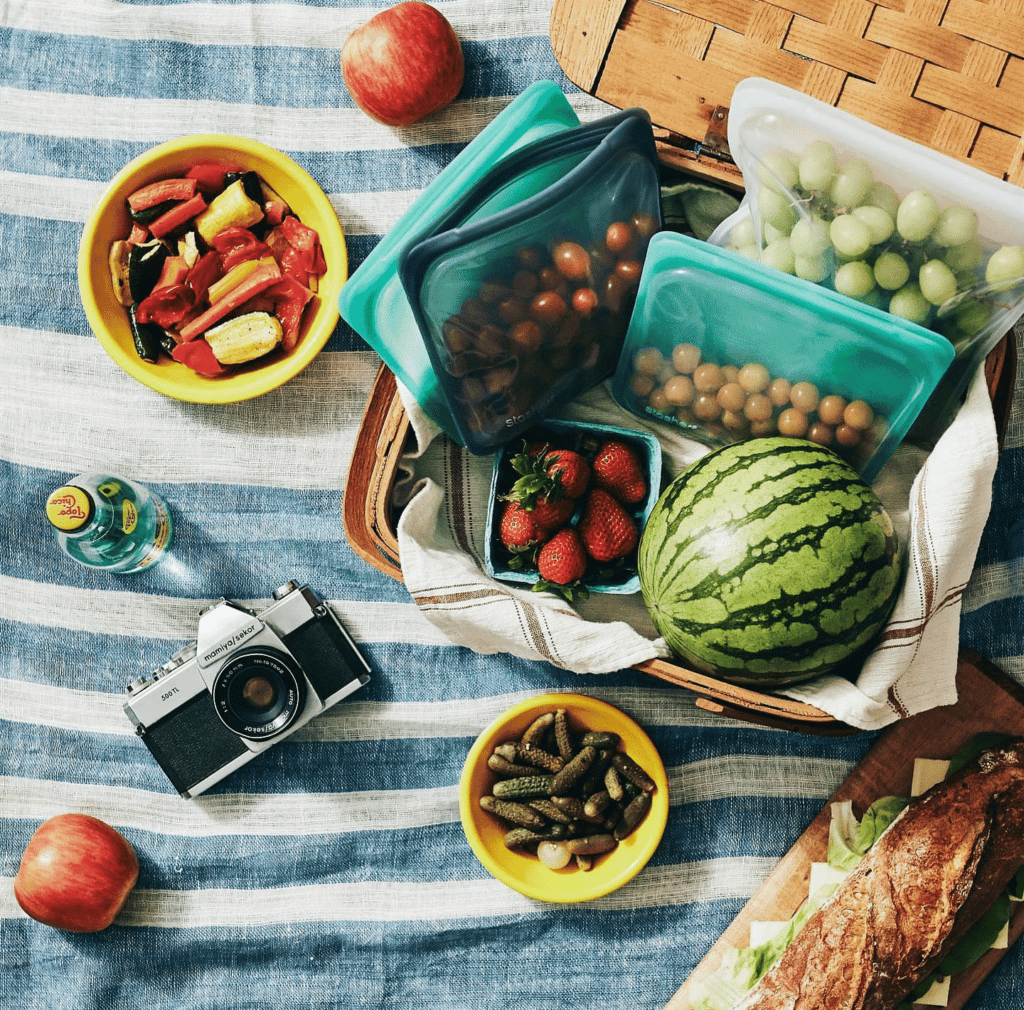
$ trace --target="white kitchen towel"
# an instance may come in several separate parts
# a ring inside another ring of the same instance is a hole
[[[876,729],[912,714],[954,702],[961,596],[969,578],[988,513],[998,452],[993,413],[983,373],[978,373],[956,418],[929,455],[902,445],[873,484],[907,545],[907,577],[891,619],[855,682],[836,676],[824,676],[779,692],[812,705],[860,729]],[[502,653],[548,662],[582,674],[608,673],[669,653],[650,621],[639,593],[630,595],[596,594],[574,608],[553,594],[532,592],[489,578],[482,564],[492,458],[474,456],[445,438],[423,414],[407,390],[400,391],[422,451],[410,463],[415,480],[398,526],[404,583],[424,616],[455,643],[485,654]],[[669,472],[674,474],[707,451],[707,447],[623,411],[612,399],[606,383],[569,405],[562,417],[650,431],[658,436]]]

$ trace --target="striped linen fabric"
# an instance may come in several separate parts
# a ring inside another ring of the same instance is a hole
[[[120,372],[91,334],[76,292],[76,252],[83,221],[111,176],[154,143],[193,132],[231,132],[283,149],[314,176],[339,212],[354,269],[422,190],[489,120],[535,79],[559,81],[584,119],[605,109],[569,86],[551,55],[543,0],[462,0],[440,4],[465,43],[467,82],[456,105],[422,126],[393,132],[354,109],[340,77],[337,51],[348,33],[380,8],[326,0],[182,3],[175,0],[8,0],[0,6],[0,334],[3,350],[0,447],[0,866],[0,1005],[11,1010],[305,1008],[661,1008],[875,738],[872,733],[827,740],[735,723],[697,710],[691,696],[631,670],[585,678],[539,663],[454,648],[422,618],[403,587],[368,566],[349,549],[341,521],[342,492],[354,440],[378,358],[342,324],[314,364],[280,390],[235,406],[195,406],[163,398]],[[584,905],[530,901],[491,878],[472,855],[459,824],[456,783],[471,741],[498,713],[521,698],[555,689],[592,694],[622,708],[646,728],[669,768],[671,806],[667,831],[649,866],[624,889]],[[329,600],[375,669],[370,684],[194,801],[180,799],[133,732],[121,708],[126,683],[153,669],[193,638],[200,609],[221,595],[265,606],[273,589],[290,578],[305,582]],[[139,884],[113,927],[96,934],[59,933],[23,916],[11,892],[21,853],[40,821],[67,810],[93,814],[122,830],[140,856]],[[166,498],[178,523],[172,556],[156,569],[115,577],[77,566],[60,552],[43,515],[44,497],[70,475],[100,465],[137,478]],[[977,574],[965,600],[964,641],[1023,676],[1020,498],[1024,482],[1024,411],[1011,422]],[[985,983],[971,1005],[978,1010],[1024,1005],[1024,949],[1017,948]]]

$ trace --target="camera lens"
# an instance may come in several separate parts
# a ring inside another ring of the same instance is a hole
[[[283,731],[291,724],[302,709],[305,701],[305,679],[288,656],[274,650],[252,649],[237,653],[218,672],[212,691],[216,711],[229,730],[248,739],[265,739]]]

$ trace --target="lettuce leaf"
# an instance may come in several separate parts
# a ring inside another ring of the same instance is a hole
[[[907,797],[887,796],[877,800],[869,807],[859,822],[853,814],[852,802],[834,803],[832,807],[832,819],[830,826],[826,861],[834,868],[847,871],[853,870],[877,839],[909,803]]]

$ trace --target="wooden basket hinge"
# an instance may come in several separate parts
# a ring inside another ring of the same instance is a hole
[[[713,180],[740,191],[744,189],[742,174],[732,158],[727,137],[729,107],[720,104],[712,110],[704,137],[699,140],[663,128],[655,127],[654,133],[659,159],[663,164]]]

